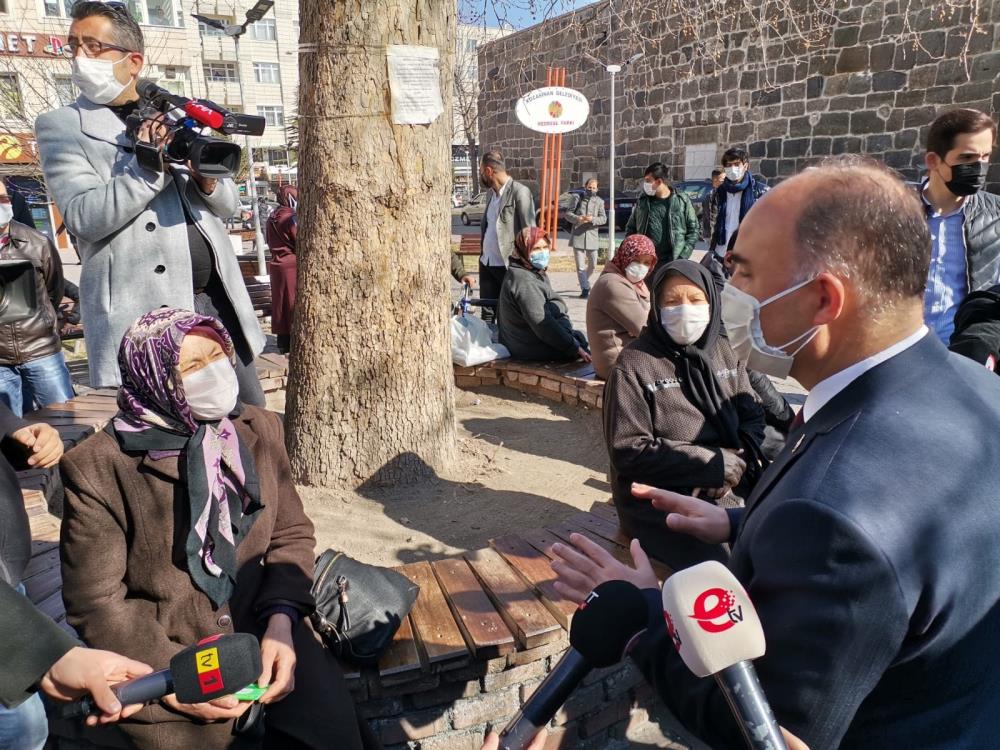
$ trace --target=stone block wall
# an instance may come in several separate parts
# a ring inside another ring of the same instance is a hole
[[[974,107],[998,116],[1000,109],[1000,2],[936,2],[932,0],[836,0],[833,19],[808,46],[781,20],[761,31],[759,21],[738,2],[729,16],[706,20],[695,31],[685,30],[686,18],[675,14],[642,23],[631,16],[646,0],[616,1],[621,30],[607,44],[607,2],[598,3],[489,44],[480,50],[481,147],[502,149],[512,174],[537,189],[544,137],[523,127],[513,114],[517,97],[544,84],[546,65],[567,67],[566,85],[581,91],[591,101],[591,116],[582,128],[564,137],[561,185],[573,186],[595,173],[606,183],[609,163],[609,75],[586,55],[618,63],[641,51],[644,56],[617,75],[616,114],[617,181],[635,189],[647,164],[658,159],[670,165],[674,179],[685,179],[685,150],[690,145],[716,144],[716,160],[730,144],[748,148],[753,169],[773,184],[822,157],[842,153],[867,154],[883,160],[909,180],[917,180],[922,172],[924,139],[928,125],[938,112],[955,105]],[[1000,150],[996,151],[987,188],[1000,193]],[[816,0],[789,0],[796,7]]]

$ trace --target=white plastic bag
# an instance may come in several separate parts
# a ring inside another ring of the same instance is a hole
[[[456,316],[451,317],[452,356],[454,364],[467,367],[482,364],[497,359],[506,358],[510,356],[509,350],[500,343],[492,343],[490,328],[485,322],[478,318],[470,316]]]

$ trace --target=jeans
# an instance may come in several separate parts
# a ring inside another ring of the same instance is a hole
[[[582,250],[574,249],[575,261],[578,278],[581,291],[589,291],[590,287],[590,278],[596,268],[597,254],[597,250]]]
[[[43,704],[39,695],[35,694],[15,708],[6,708],[0,704],[0,750],[43,750],[48,734],[48,724]],[[18,585],[17,589],[21,594],[25,593],[24,585]]]
[[[73,398],[74,394],[71,378],[61,351],[54,354],[36,359],[20,365],[12,366],[0,366],[0,399],[16,416],[22,416],[25,411],[30,411],[34,408],[41,408],[50,404],[63,402]]]

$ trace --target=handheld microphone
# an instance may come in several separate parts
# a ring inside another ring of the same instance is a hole
[[[538,731],[548,723],[577,686],[592,669],[610,666],[620,661],[645,631],[649,622],[646,600],[636,586],[623,581],[608,581],[595,588],[574,614],[570,630],[570,648],[503,731],[500,736],[499,750],[521,750],[528,746]]]
[[[255,636],[245,633],[213,635],[177,653],[171,658],[169,668],[114,685],[111,689],[123,706],[147,703],[173,693],[181,703],[201,703],[235,693],[252,683],[260,676],[262,669],[259,644]],[[87,697],[61,707],[58,711],[60,718],[73,718],[100,712],[93,700]]]
[[[759,618],[744,588],[728,569],[718,561],[709,561],[677,572],[668,578],[662,589],[664,615],[671,638],[686,666],[698,677],[714,676],[740,727],[748,747],[754,750],[788,750],[751,662],[765,653],[765,639]]]

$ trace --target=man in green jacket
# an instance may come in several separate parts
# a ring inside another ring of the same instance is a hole
[[[690,256],[699,237],[699,227],[696,212],[689,198],[684,194],[671,188],[666,167],[662,162],[655,162],[646,169],[642,185],[643,193],[638,199],[626,226],[625,235],[642,234],[650,238],[656,248],[658,264],[662,264],[677,259],[684,259]]]

